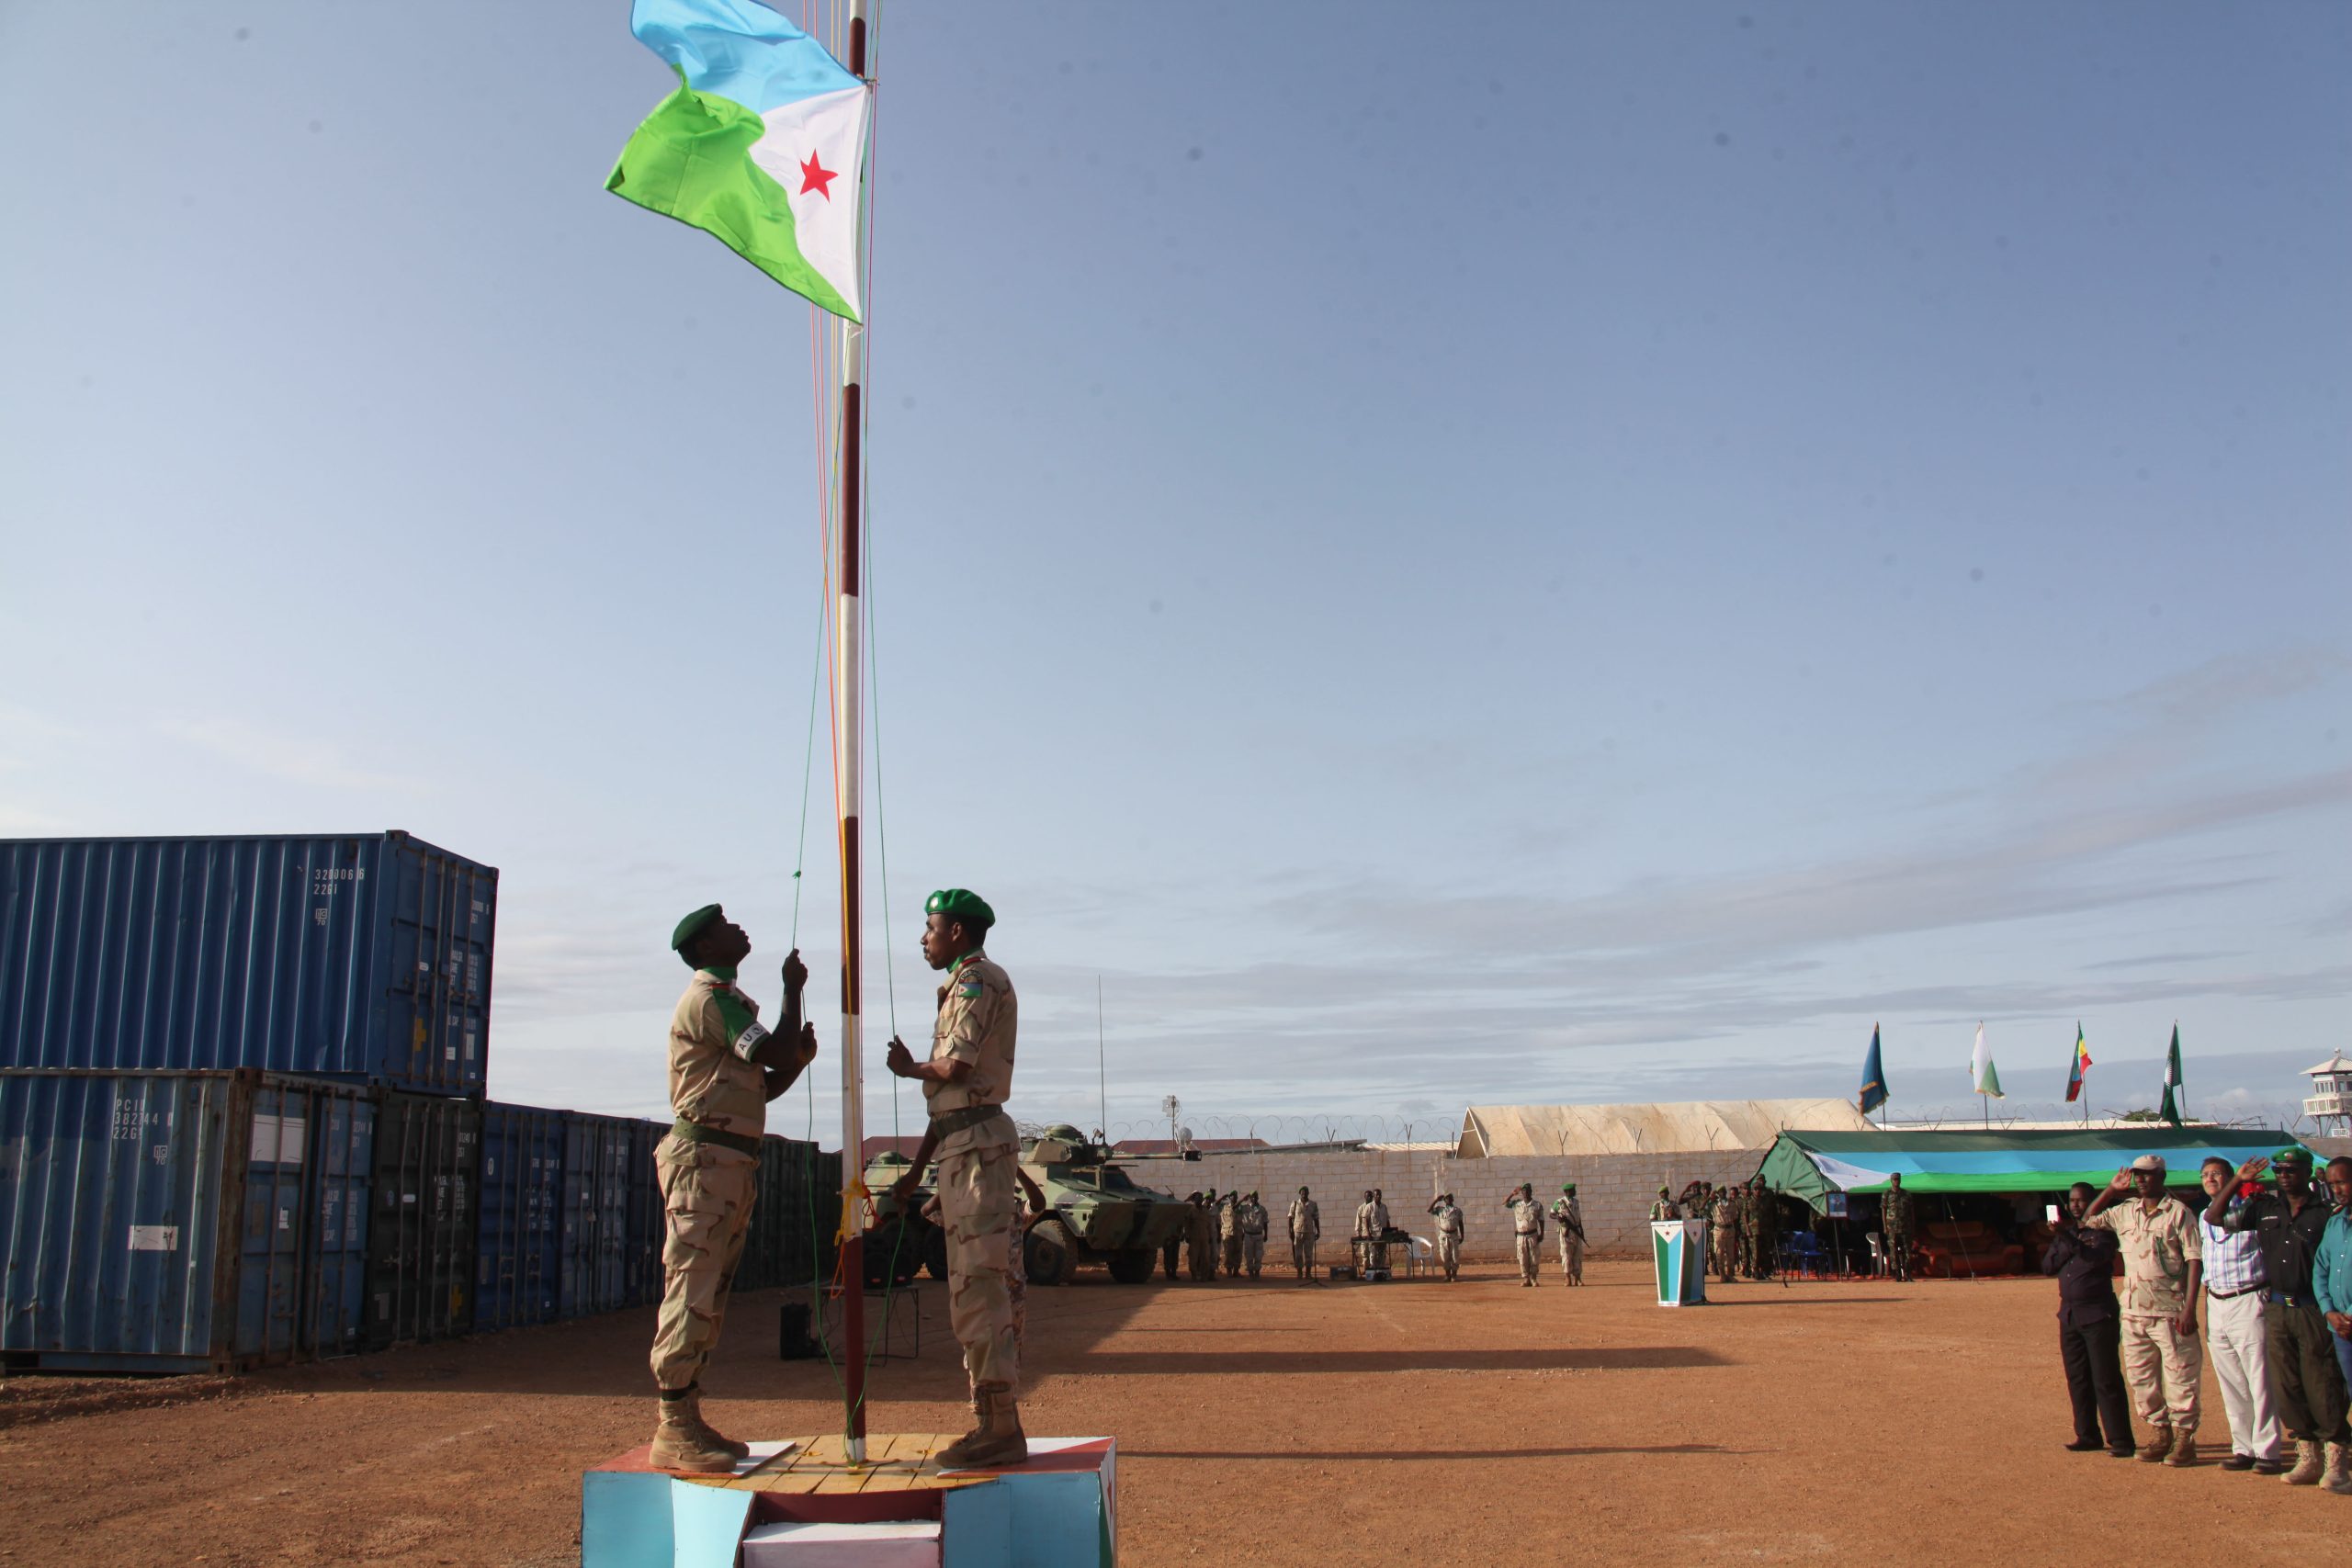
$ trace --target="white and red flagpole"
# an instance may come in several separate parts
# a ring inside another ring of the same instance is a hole
[[[865,329],[863,323],[836,319],[840,338],[839,471],[834,620],[834,723],[839,747],[837,775],[842,953],[841,1043],[842,1154],[845,1189],[840,1275],[842,1281],[845,1421],[844,1440],[849,1462],[861,1464],[865,1457],[865,1345],[863,1242],[873,1205],[863,1187],[862,1024],[862,866],[864,612],[861,594],[864,511],[862,440],[865,367]],[[852,0],[842,62],[854,74],[868,79],[870,0]],[[860,163],[861,184],[866,177],[869,157]],[[867,192],[857,192],[862,213]]]

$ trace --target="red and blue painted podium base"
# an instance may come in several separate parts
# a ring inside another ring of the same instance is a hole
[[[755,1445],[734,1476],[680,1476],[648,1467],[649,1444],[587,1471],[582,1480],[582,1568],[1114,1568],[1115,1561],[1115,1442],[1111,1438],[1029,1438],[1029,1461],[1013,1468],[941,1471],[931,1460],[952,1435],[870,1436],[864,1464],[851,1465],[840,1436]]]

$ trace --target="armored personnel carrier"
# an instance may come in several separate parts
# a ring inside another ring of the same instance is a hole
[[[1022,1142],[1021,1166],[1045,1196],[1046,1212],[1029,1225],[1024,1262],[1031,1282],[1043,1285],[1066,1283],[1082,1265],[1102,1264],[1121,1283],[1148,1280],[1158,1251],[1168,1239],[1183,1235],[1189,1204],[1158,1190],[1139,1186],[1112,1160],[1111,1150],[1068,1124],[1056,1124]],[[904,1284],[922,1269],[942,1280],[947,1273],[944,1233],[919,1213],[933,1191],[928,1179],[918,1189],[910,1213],[901,1213],[891,1190],[910,1164],[903,1156],[885,1152],[869,1164],[864,1179],[875,1200],[876,1220],[865,1241],[865,1269],[870,1285]]]

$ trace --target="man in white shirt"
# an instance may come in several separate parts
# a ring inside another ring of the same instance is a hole
[[[2275,1413],[2267,1371],[2266,1309],[2267,1277],[2256,1235],[2250,1231],[2228,1231],[2199,1215],[2204,1252],[2204,1286],[2207,1301],[2207,1347],[2222,1393],[2232,1438],[2232,1453],[2220,1463],[2223,1470],[2284,1474],[2282,1427]],[[2234,1171],[2227,1160],[2214,1156],[2204,1160],[2199,1178],[2209,1201],[2231,1182]]]

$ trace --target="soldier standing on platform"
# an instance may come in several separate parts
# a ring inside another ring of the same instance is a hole
[[[1291,1242],[1293,1265],[1299,1283],[1315,1282],[1317,1245],[1319,1239],[1319,1206],[1312,1200],[1307,1187],[1302,1185],[1288,1210],[1288,1232]]]
[[[1881,1228],[1890,1269],[1897,1280],[1907,1282],[1910,1277],[1914,1213],[1913,1197],[1902,1189],[1900,1173],[1890,1174],[1888,1191],[1881,1199]]]
[[[1581,1286],[1586,1237],[1575,1182],[1564,1184],[1561,1197],[1552,1201],[1551,1214],[1558,1228],[1559,1258],[1566,1285]]]
[[[1453,1282],[1457,1280],[1464,1223],[1463,1212],[1450,1192],[1440,1195],[1430,1205],[1429,1212],[1435,1219],[1435,1236],[1437,1259],[1448,1282]]]
[[[1248,1195],[1240,1206],[1238,1217],[1241,1228],[1242,1261],[1249,1277],[1253,1280],[1259,1279],[1262,1269],[1269,1220],[1268,1213],[1254,1191]]]
[[[1670,1195],[1669,1188],[1662,1186],[1657,1191],[1657,1197],[1651,1206],[1649,1217],[1653,1223],[1680,1220],[1682,1216],[1680,1208]]]
[[[1013,1271],[1023,1265],[1012,1249],[1019,1138],[1004,1106],[1014,1073],[1018,1005],[1010,976],[983,952],[995,916],[985,901],[965,888],[935,891],[927,901],[921,952],[933,969],[944,972],[930,1058],[918,1064],[902,1040],[892,1038],[885,1058],[890,1073],[921,1082],[931,1114],[911,1165],[895,1186],[899,1201],[906,1208],[926,1166],[936,1158],[938,1196],[947,1237],[949,1322],[964,1354],[977,1421],[974,1431],[940,1451],[935,1461],[949,1468],[1023,1462],[1028,1453],[1018,1411],[1020,1351],[1013,1312]]]
[[[752,950],[748,936],[715,903],[690,913],[673,929],[673,948],[695,972],[670,1022],[667,1079],[676,1123],[654,1152],[665,1213],[664,1292],[650,1362],[660,1397],[660,1415],[650,1461],[654,1468],[696,1473],[730,1472],[749,1447],[722,1436],[702,1420],[697,1380],[718,1337],[755,1197],[765,1104],[787,1090],[817,1053],[814,1027],[802,1021],[800,1004],[808,973],[796,951],[785,960],[782,1027],[772,1035],[757,1022],[758,1006],[735,985],[739,965]]]
[[[1532,1183],[1523,1183],[1504,1204],[1512,1213],[1515,1251],[1523,1288],[1536,1285],[1544,1218],[1544,1211],[1533,1196]]]

